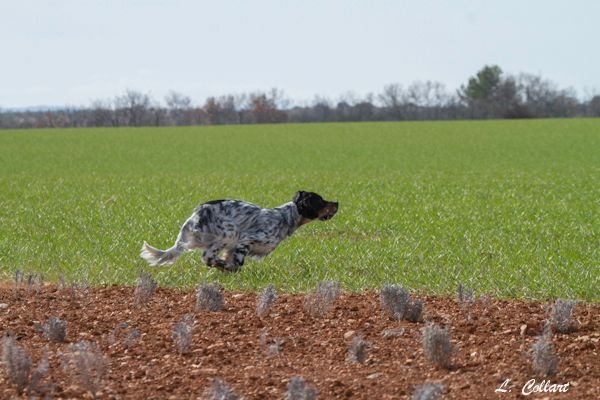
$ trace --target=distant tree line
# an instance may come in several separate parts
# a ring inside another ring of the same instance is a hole
[[[55,109],[43,111],[22,111],[0,110],[0,128],[92,127],[149,126],[240,124],[304,122],[435,120],[570,117],[584,116],[600,117],[600,95],[591,96],[586,100],[579,100],[574,90],[558,88],[556,84],[537,75],[525,74],[514,75],[504,74],[499,66],[485,66],[456,91],[449,91],[443,83],[429,81],[412,83],[406,87],[400,84],[387,84],[379,94],[370,94],[360,97],[350,92],[343,95],[335,101],[317,96],[312,102],[302,105],[294,104],[279,89],[243,94],[232,94],[207,98],[202,106],[194,105],[191,98],[181,93],[170,92],[161,104],[148,94],[133,90],[129,90],[113,99],[93,101],[89,107]]]

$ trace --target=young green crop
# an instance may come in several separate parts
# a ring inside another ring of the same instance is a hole
[[[48,280],[64,275],[67,282],[134,284],[142,268],[152,273],[159,284],[191,288],[204,281],[216,282],[228,289],[257,290],[271,283],[281,291],[308,291],[322,280],[339,281],[345,290],[376,290],[386,283],[395,283],[419,292],[452,294],[459,282],[479,293],[505,297],[600,299],[600,201],[600,119],[571,119],[557,120],[276,125],[0,131],[0,275],[8,281],[16,270],[41,273]],[[312,190],[340,203],[339,213],[329,222],[315,222],[303,227],[262,262],[249,260],[240,274],[224,274],[202,265],[200,252],[185,254],[173,267],[150,269],[138,255],[143,240],[163,249],[172,245],[181,225],[198,203],[214,199],[236,198],[271,207],[290,201],[296,189]]]

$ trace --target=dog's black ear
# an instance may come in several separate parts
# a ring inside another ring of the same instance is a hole
[[[302,191],[297,191],[294,196],[292,201],[297,204],[306,192]]]

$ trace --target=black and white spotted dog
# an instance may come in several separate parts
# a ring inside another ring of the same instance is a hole
[[[324,221],[332,218],[338,210],[338,203],[325,200],[316,193],[300,191],[295,194],[292,201],[275,208],[262,208],[253,204],[237,200],[217,200],[202,204],[195,209],[192,215],[183,225],[174,246],[165,251],[157,249],[144,242],[140,255],[151,265],[158,266],[173,263],[184,252],[203,248],[203,262],[210,267],[215,267],[223,271],[236,272],[243,266],[246,256],[261,258],[266,256],[274,250],[281,241],[290,236],[302,225],[317,219]]]

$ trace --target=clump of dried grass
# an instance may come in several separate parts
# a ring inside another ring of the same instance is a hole
[[[369,347],[370,347],[370,343],[364,340],[362,336],[354,335],[349,345],[346,359],[350,362],[363,364],[366,361]]]
[[[541,376],[551,376],[557,373],[558,367],[558,358],[551,340],[551,335],[550,331],[547,331],[541,335],[533,345],[531,349],[532,365],[534,372]]]
[[[287,389],[284,395],[284,400],[315,400],[319,392],[314,386],[307,384],[303,377],[296,376],[291,378],[287,385]]]
[[[205,391],[203,398],[207,400],[237,400],[240,398],[235,392],[232,387],[227,384],[219,378],[215,378],[210,388]]]
[[[22,394],[29,384],[32,367],[32,361],[24,349],[17,345],[12,335],[3,337],[2,356],[1,360],[7,376],[10,382],[15,385],[15,387],[19,395]]]
[[[46,338],[51,341],[59,343],[65,341],[66,337],[66,329],[67,325],[66,321],[64,321],[57,317],[51,316],[41,327],[43,333]]]
[[[223,309],[224,305],[223,295],[220,288],[214,284],[200,284],[197,289],[197,309],[203,311],[207,311],[214,312],[219,311]]]
[[[552,329],[560,333],[569,333],[574,331],[575,329],[572,318],[574,308],[577,303],[576,301],[572,300],[557,299],[550,309],[550,315],[548,321]]]
[[[340,286],[339,282],[331,281],[322,281],[317,286],[315,292],[306,295],[304,302],[304,307],[307,312],[314,317],[323,317],[327,315],[331,309],[333,304],[340,294]]]
[[[138,329],[130,327],[128,323],[124,322],[120,322],[111,332],[108,336],[108,343],[111,347],[118,343],[122,343],[125,348],[130,348],[137,340],[141,335]]]
[[[423,384],[416,387],[411,397],[411,400],[436,400],[440,399],[443,392],[444,388],[443,384],[439,382],[427,382]]]
[[[256,312],[259,317],[264,317],[268,315],[277,297],[275,287],[270,283],[266,288],[262,290],[257,299],[257,307]]]
[[[153,296],[155,292],[157,287],[157,283],[151,275],[145,271],[141,271],[137,280],[134,292],[135,302],[139,305],[146,305],[150,301]]]
[[[385,284],[380,291],[380,302],[382,310],[387,314],[397,320],[401,320],[403,319],[412,322],[420,322],[423,320],[422,315],[423,305],[422,301],[418,300],[412,301],[409,292],[400,285],[395,285]]]
[[[195,324],[195,320],[193,315],[189,314],[184,316],[181,320],[174,325],[172,329],[172,338],[178,349],[181,354],[187,354],[191,351],[192,339],[192,335]]]
[[[262,328],[259,338],[259,343],[264,350],[267,357],[270,358],[276,356],[278,356],[282,349],[283,344],[285,341],[279,337],[275,337],[273,340],[269,341],[268,338],[269,333],[267,328]]]
[[[84,341],[80,341],[69,346],[67,351],[62,357],[62,362],[64,370],[70,375],[75,382],[90,393],[95,400],[99,393],[105,386],[107,377],[109,370],[109,362],[108,357],[104,356],[97,344],[93,342]]]
[[[427,359],[439,367],[447,369],[451,368],[451,358],[453,351],[448,331],[430,322],[423,330],[423,342],[424,352]]]

